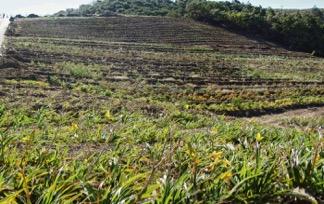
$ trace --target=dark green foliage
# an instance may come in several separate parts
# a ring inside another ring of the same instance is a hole
[[[280,33],[285,40],[288,45],[293,49],[297,49],[303,51],[316,51],[323,56],[324,47],[323,46],[324,40],[324,36],[323,23],[320,18],[317,17],[310,13],[301,14],[300,12],[295,14],[280,14],[273,18],[272,23],[273,29]]]
[[[115,13],[133,15],[139,15],[160,16],[164,16],[168,14],[171,10],[175,9],[175,3],[169,0],[126,0],[122,1],[118,0],[104,0],[102,1],[97,1],[92,4],[86,5],[81,5],[78,10],[73,9],[69,9],[65,11],[62,11],[54,15],[57,16],[69,16],[73,15],[80,16],[94,16],[92,15],[101,16],[106,16],[107,13]]]
[[[281,10],[265,9],[261,7],[256,7],[249,4],[243,4],[238,1],[228,2],[217,2],[202,0],[192,0],[186,7],[186,15],[197,20],[201,20],[216,24],[222,24],[240,31],[261,35],[267,39],[280,43],[286,46],[290,49],[310,52],[314,52],[314,54],[323,55],[324,53],[324,27],[323,14],[322,10],[315,8],[308,10],[301,11],[287,10]]]
[[[30,14],[26,17],[29,18],[38,18],[39,16],[35,14]]]
[[[19,14],[14,17],[16,18],[23,18],[25,17],[20,14]]]

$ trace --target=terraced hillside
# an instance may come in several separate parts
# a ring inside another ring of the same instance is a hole
[[[81,203],[187,203],[237,203],[265,201],[272,203],[285,203],[323,201],[324,188],[323,147],[322,130],[318,129],[324,120],[322,116],[317,120],[306,123],[298,119],[286,123],[306,124],[304,129],[282,124],[286,128],[279,128],[244,120],[219,116],[256,116],[294,109],[324,106],[324,60],[304,53],[292,52],[273,44],[230,32],[225,29],[182,19],[155,17],[113,17],[109,18],[47,18],[18,20],[12,23],[7,33],[6,44],[7,49],[0,70],[0,144],[4,147],[0,154],[0,193],[0,201],[10,198],[19,202],[40,203],[62,202]]]
[[[22,78],[28,79],[32,78],[46,82],[53,77],[62,82],[82,82],[94,84],[110,81],[122,81],[134,83],[139,82],[152,85],[157,88],[172,89],[167,91],[157,92],[177,100],[183,99],[191,104],[194,109],[201,109],[213,112],[237,115],[256,114],[266,111],[275,111],[280,109],[323,104],[323,87],[324,83],[323,60],[318,58],[314,58],[303,53],[290,52],[286,50],[268,43],[256,41],[227,31],[221,28],[213,27],[185,20],[177,20],[170,18],[144,17],[119,17],[115,18],[79,18],[45,19],[17,21],[13,24],[10,32],[11,36],[8,43],[15,49],[14,55],[18,54],[23,61],[34,63],[28,65],[29,69],[8,71],[13,75],[1,74],[7,79],[15,79],[20,73]]]

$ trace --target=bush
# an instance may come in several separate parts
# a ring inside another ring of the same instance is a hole
[[[26,17],[29,18],[38,18],[39,16],[35,14],[30,14]]]

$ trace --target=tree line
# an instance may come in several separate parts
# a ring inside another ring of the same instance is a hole
[[[324,11],[315,7],[308,10],[276,10],[269,8],[265,8],[253,6],[250,4],[245,4],[238,1],[228,2],[218,2],[202,0],[193,0],[186,3],[184,11],[184,15],[200,21],[205,21],[214,24],[224,25],[230,28],[249,33],[261,35],[263,38],[280,43],[288,47],[289,49],[310,52],[314,54],[324,56]]]
[[[166,16],[192,18],[192,19],[226,27],[241,32],[248,34],[259,35],[264,38],[281,44],[292,50],[310,52],[316,55],[324,56],[324,14],[323,10],[315,7],[307,10],[284,10],[280,9],[264,8],[260,6],[254,6],[248,3],[242,3],[237,0],[230,2],[226,1],[222,2],[203,0],[176,0],[174,1],[168,0],[98,0],[92,4],[82,5],[77,9],[70,9],[58,12],[55,16],[111,16],[120,14],[133,15]]]

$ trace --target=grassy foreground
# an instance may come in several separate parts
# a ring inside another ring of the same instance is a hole
[[[101,110],[76,111],[65,113],[58,113],[50,108],[42,108],[36,112],[22,107],[15,109],[0,105],[1,124],[0,141],[1,146],[0,159],[1,163],[0,186],[1,203],[90,203],[195,203],[199,202],[212,203],[291,202],[296,198],[313,203],[323,198],[324,188],[323,177],[324,179],[323,138],[315,131],[303,132],[292,129],[280,129],[263,127],[256,124],[247,124],[239,120],[227,121],[223,118],[208,117],[181,110],[169,104],[165,116],[153,118],[143,114],[124,110],[114,110],[114,106]]]

